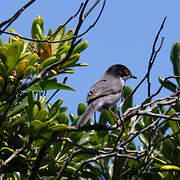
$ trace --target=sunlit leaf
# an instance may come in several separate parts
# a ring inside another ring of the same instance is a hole
[[[74,89],[67,85],[63,83],[59,83],[57,82],[57,78],[54,78],[50,79],[45,80],[47,81],[42,81],[40,84],[42,88],[42,89],[47,90],[57,89],[62,90],[69,90],[76,91]]]
[[[21,52],[23,47],[23,41],[18,41],[11,43],[7,50],[7,56],[6,54],[7,61],[6,61],[8,68],[9,71],[11,71],[15,66],[17,64],[20,57]]]

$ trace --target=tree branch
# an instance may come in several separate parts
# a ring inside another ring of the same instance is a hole
[[[119,111],[120,111],[120,107],[121,109],[123,103],[126,102],[129,97],[133,95],[145,80],[150,74],[151,69],[156,57],[162,46],[164,41],[164,38],[162,38],[161,43],[158,49],[157,50],[155,49],[157,42],[159,38],[159,36],[164,27],[165,22],[167,17],[165,17],[160,27],[160,28],[157,33],[154,41],[151,55],[149,61],[148,70],[144,77],[142,79],[132,92],[131,91],[130,95],[125,98],[122,102],[119,107]]]
[[[31,0],[20,9],[10,18],[8,20],[4,21],[0,24],[0,29],[4,26],[6,27],[4,29],[0,31],[0,35],[15,21],[27,7],[28,7],[37,0]]]

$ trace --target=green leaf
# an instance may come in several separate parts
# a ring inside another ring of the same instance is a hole
[[[37,61],[38,61],[39,57],[37,54],[38,53],[33,53],[28,62],[27,66],[34,66]]]
[[[19,40],[20,41],[16,41],[10,44],[7,50],[7,54],[6,57],[7,59],[6,63],[8,67],[9,72],[10,71],[15,68],[16,63],[17,64],[20,57],[21,52],[23,47],[23,41]]]
[[[34,119],[42,121],[46,121],[45,120],[48,116],[48,111],[45,109],[41,109],[36,115]]]
[[[68,124],[69,122],[69,120],[66,114],[65,113],[61,113],[59,114],[57,119],[58,123],[63,124]]]
[[[80,54],[76,54],[74,55],[73,55],[66,61],[60,66],[63,68],[72,67],[79,59],[80,58]]]
[[[1,36],[0,37],[0,46],[3,46],[3,42]]]
[[[46,96],[45,96],[40,100],[41,108],[42,109],[46,107]]]
[[[43,90],[49,90],[56,89],[63,90],[67,90],[76,91],[74,89],[69,86],[67,86],[67,85],[63,83],[59,83],[57,82],[57,78],[53,78],[51,79],[47,79],[46,81],[42,81],[40,84]]]
[[[0,58],[5,65],[6,63],[6,61],[7,57],[6,59],[8,47],[9,44],[5,44],[4,46],[0,46]]]
[[[39,25],[43,33],[44,33],[44,25],[43,18],[42,18],[38,15],[34,21],[33,22],[31,32],[31,37],[34,39],[36,39],[36,34],[38,34],[37,23]]]
[[[175,121],[171,120],[168,120],[168,124],[172,130],[174,134],[175,133],[178,132],[180,128],[179,123]],[[172,116],[177,112],[175,111],[172,107],[170,111],[168,111],[167,115]],[[165,113],[166,112],[166,108],[162,106],[161,105],[160,109],[162,113]],[[179,144],[180,142],[180,134],[177,134],[178,140]],[[175,117],[177,117],[176,115]]]
[[[148,145],[148,141],[147,140],[143,135],[139,134],[138,137],[141,142],[147,147]]]
[[[44,39],[44,33],[39,24],[36,24],[37,32],[40,38],[40,39]]]
[[[105,125],[108,121],[110,124],[114,124],[115,122],[115,116],[114,118],[111,112],[106,110],[107,111],[103,111],[100,116],[99,124]]]
[[[173,92],[176,92],[179,88],[172,82],[168,80],[164,81],[165,79],[159,76],[158,79],[161,84],[166,88]]]
[[[8,147],[2,147],[0,150],[1,151],[7,150],[13,153],[14,153],[14,150]]]
[[[122,109],[123,114],[128,108],[132,107],[133,96],[130,96],[127,100],[127,101],[123,104]],[[123,93],[123,97],[124,99],[129,96],[132,91],[130,87],[129,86],[125,86]]]
[[[78,143],[79,145],[83,146],[87,144],[87,142],[88,144],[91,138],[93,134],[94,136],[94,132],[92,131],[88,132],[87,132],[83,135],[82,136]]]
[[[40,92],[42,92],[42,89],[38,81],[37,83],[33,84],[33,85],[26,89],[26,91]]]
[[[56,124],[58,125],[51,126],[49,129],[50,131],[57,132],[63,131],[68,129],[68,126],[65,124]]]
[[[71,112],[69,115],[70,119],[72,123],[73,126],[76,122],[76,118],[75,115]]]
[[[162,166],[161,166],[160,170],[167,171],[180,171],[180,167],[173,165],[164,165]]]
[[[73,69],[65,69],[62,73],[69,73],[70,74],[74,73],[74,70]],[[61,74],[61,73],[60,73]]]
[[[18,32],[11,28],[10,27],[9,31],[16,34],[20,34]],[[18,39],[19,39],[19,37],[15,37]]]
[[[74,48],[73,53],[73,54],[80,53],[85,50],[88,46],[88,42],[86,41],[83,42]]]
[[[24,107],[25,109],[28,105],[27,98],[24,98],[21,102],[21,104],[19,104],[12,108],[11,109],[7,114],[9,116],[14,116],[14,115],[19,113],[24,110]]]
[[[69,30],[69,31],[65,33],[63,39],[68,39],[72,37],[73,37],[75,30]],[[72,40],[69,40],[61,43],[59,43],[59,47],[63,46],[70,45]]]
[[[86,108],[86,107],[83,103],[79,103],[78,106],[77,112],[78,116],[82,115],[84,112]]]
[[[50,120],[59,110],[62,103],[63,103],[63,99],[59,99],[61,100],[57,100],[53,105],[50,110],[49,115]]]
[[[174,109],[178,112],[180,112],[180,102],[177,102],[175,106],[174,105]]]
[[[70,47],[68,44],[67,46],[63,46],[59,48],[56,54],[56,57],[61,59],[62,57],[61,58],[62,55],[67,53],[69,51]]]
[[[173,65],[174,74],[178,76],[180,76],[180,42],[175,42],[177,43],[174,43],[172,48],[171,51],[171,56],[170,54],[171,61]],[[176,79],[179,85],[180,87],[180,79]]]
[[[77,63],[75,64],[70,67],[75,67],[88,66],[88,64],[86,63]]]
[[[47,124],[51,124],[50,123],[49,121],[43,122],[42,122],[39,120],[33,120],[31,123],[32,127],[33,125],[34,130],[36,130],[36,131],[49,125]]]
[[[52,34],[52,28],[50,28],[48,32],[48,36],[51,36]]]
[[[0,114],[2,114],[8,109],[9,105],[10,104],[5,104],[2,106],[0,106]]]
[[[0,59],[0,72],[1,76],[5,77],[6,75],[6,69],[7,71],[5,63],[3,63]]]
[[[43,61],[40,65],[38,69],[41,70],[50,65],[59,60],[59,59],[54,56],[50,57]]]
[[[63,39],[64,34],[65,30],[65,25],[62,29],[57,32],[52,40],[54,41],[58,41]],[[55,55],[58,49],[59,45],[59,43],[52,43],[51,45],[52,55]],[[59,26],[56,30],[60,29],[62,26],[62,24],[60,25]]]

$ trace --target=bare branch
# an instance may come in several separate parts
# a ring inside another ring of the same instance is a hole
[[[84,151],[82,150],[78,150],[74,151],[71,155],[70,153],[69,157],[64,164],[60,169],[57,175],[55,180],[60,180],[60,179],[62,176],[62,174],[65,169],[75,156],[76,156],[82,153]]]
[[[159,38],[159,36],[164,27],[165,22],[167,17],[165,17],[161,25],[159,31],[158,29],[158,33],[157,33],[154,41],[151,55],[149,61],[148,70],[144,77],[142,79],[132,92],[131,92],[129,96],[125,98],[119,107],[119,112],[120,110],[120,109],[123,103],[126,102],[129,97],[133,95],[145,80],[147,78],[148,78],[149,75],[153,64],[157,55],[161,48],[164,41],[164,39],[163,37],[160,45],[158,49],[157,50],[155,49],[157,42]]]
[[[79,172],[81,168],[87,163],[99,160],[100,159],[108,158],[113,157],[117,157],[124,158],[133,159],[137,160],[137,157],[135,156],[133,156],[125,154],[120,154],[116,152],[113,152],[111,153],[98,155],[98,156],[91,158],[82,162],[82,164],[76,169],[77,170],[73,172],[72,177],[75,177],[78,172],[78,170]]]
[[[2,162],[0,166],[1,169],[2,166],[6,166],[12,159],[14,159],[17,155],[18,154],[25,148],[19,148],[21,149],[16,149],[12,155],[7,159],[5,160],[7,161]]]
[[[13,15],[12,17],[5,21],[0,24],[0,29],[4,26],[6,27],[1,31],[0,31],[0,35],[15,21],[27,7],[28,7],[37,0],[31,0],[26,4]]]
[[[53,35],[52,35],[47,39],[34,39],[22,36],[16,33],[9,32],[5,31],[1,31],[0,29],[0,33],[9,34],[7,35],[12,35],[21,39],[28,40],[26,41],[39,42],[54,43],[58,43],[67,41],[71,40],[75,38],[79,38],[85,35],[89,30],[95,26],[101,16],[105,6],[106,0],[104,0],[104,2],[102,6],[101,10],[98,16],[92,25],[91,25],[82,33],[76,36],[74,35],[70,38],[65,39],[57,41],[51,41],[50,39],[57,33],[66,25],[75,17],[79,14],[79,12],[81,9],[83,5],[83,2],[81,5],[76,14],[72,16],[61,26],[57,29]],[[84,16],[83,19],[83,21],[96,6],[100,1],[97,0]]]

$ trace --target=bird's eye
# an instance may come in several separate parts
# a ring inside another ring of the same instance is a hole
[[[124,69],[126,70],[124,71],[126,75],[129,75],[129,70],[128,69]]]

